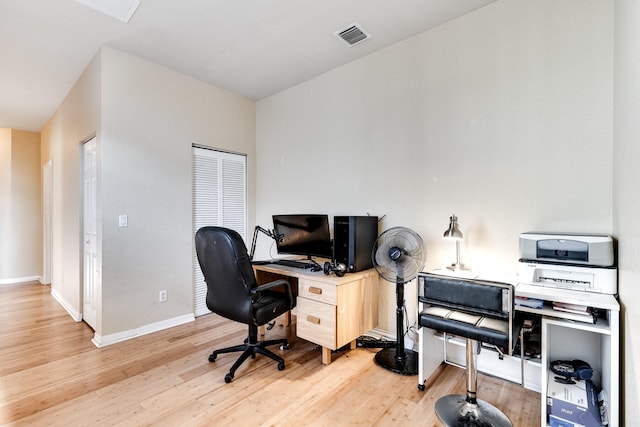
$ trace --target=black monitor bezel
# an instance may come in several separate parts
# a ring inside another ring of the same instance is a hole
[[[276,237],[276,246],[278,254],[283,255],[299,255],[308,257],[310,259],[313,257],[332,259],[333,253],[329,224],[329,216],[326,214],[280,214],[276,215],[272,215],[274,236]],[[289,236],[285,229],[288,228],[282,226],[285,222],[299,224],[306,220],[320,220],[322,230],[318,246],[314,246],[309,242],[303,243],[307,246],[294,246],[290,245],[288,240]],[[320,246],[325,246],[321,251]]]

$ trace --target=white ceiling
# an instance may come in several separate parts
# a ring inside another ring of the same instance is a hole
[[[72,0],[0,0],[0,126],[38,132],[54,112],[101,45],[107,45],[149,60],[255,100],[260,100],[358,58],[429,29],[488,4],[496,0],[141,0],[141,5],[128,24],[97,12]],[[335,32],[346,28],[356,22],[373,37],[350,48],[335,37]]]

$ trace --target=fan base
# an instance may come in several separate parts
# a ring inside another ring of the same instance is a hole
[[[374,358],[375,362],[380,366],[396,373],[408,376],[417,375],[418,371],[418,354],[414,351],[405,349],[406,358],[403,364],[396,359],[396,348],[386,348],[376,353]]]

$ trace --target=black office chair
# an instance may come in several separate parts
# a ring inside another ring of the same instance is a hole
[[[467,391],[466,395],[449,395],[440,398],[435,405],[436,414],[446,426],[512,426],[510,420],[498,409],[489,403],[476,398],[477,386],[477,377],[476,356],[479,351],[478,342],[494,345],[501,352],[511,355],[519,332],[519,327],[514,318],[514,286],[509,284],[426,274],[421,276],[419,301],[425,304],[423,309],[419,314],[419,325],[453,335],[466,338],[466,355]]]
[[[278,362],[278,370],[284,370],[285,360],[266,348],[281,343],[283,349],[289,348],[287,338],[258,342],[258,327],[271,321],[295,307],[295,300],[292,294],[290,283],[284,280],[278,280],[258,286],[252,266],[248,257],[246,247],[240,235],[233,230],[220,227],[203,227],[197,231],[195,238],[196,253],[207,287],[206,305],[211,311],[231,320],[247,324],[249,329],[248,337],[243,344],[213,351],[209,358],[209,362],[214,362],[219,354],[241,351],[242,353],[225,377],[225,382],[229,383],[233,380],[236,369],[250,356],[253,358],[260,353]]]

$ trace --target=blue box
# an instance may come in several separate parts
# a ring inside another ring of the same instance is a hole
[[[598,404],[597,392],[593,383],[589,380],[582,380],[578,381],[574,384],[565,384],[557,382],[553,379],[556,375],[552,372],[549,372],[548,380],[547,399],[547,411],[549,422],[552,427],[602,427],[600,412]]]
[[[565,420],[562,419],[552,415],[548,415],[548,425],[551,427],[585,427],[584,425],[578,424]]]

